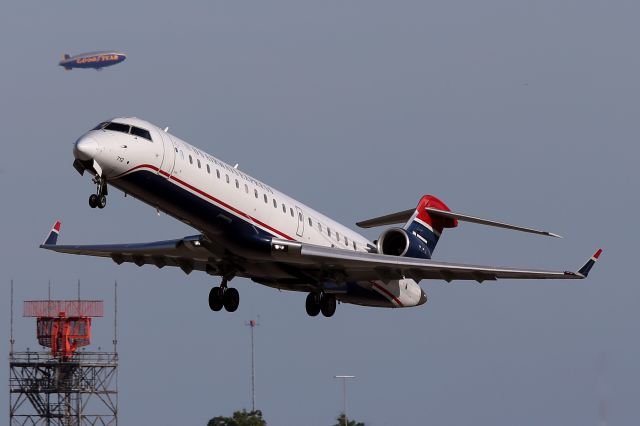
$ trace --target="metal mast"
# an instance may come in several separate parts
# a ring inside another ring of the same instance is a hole
[[[251,383],[252,405],[252,412],[255,412],[255,366],[254,335],[254,328],[260,324],[255,320],[251,320],[246,323],[250,328],[251,334]]]

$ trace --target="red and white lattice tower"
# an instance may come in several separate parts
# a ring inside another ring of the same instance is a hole
[[[24,317],[35,317],[38,344],[50,350],[17,352],[13,350],[13,337],[10,355],[10,425],[45,425],[49,426],[118,425],[117,372],[118,356],[115,350],[116,340],[114,335],[114,352],[97,352],[78,350],[91,344],[92,318],[103,317],[103,301],[91,300],[39,300],[24,302]]]

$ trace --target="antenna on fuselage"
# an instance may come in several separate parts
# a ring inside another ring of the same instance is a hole
[[[169,126],[168,126],[164,128],[164,131],[165,133],[168,132],[169,128]]]
[[[234,169],[237,169],[239,165],[239,163],[237,163],[234,165]]]

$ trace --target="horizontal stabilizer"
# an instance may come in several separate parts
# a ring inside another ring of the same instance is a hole
[[[363,221],[356,223],[356,225],[362,228],[369,228],[407,222],[412,216],[416,209],[410,209],[404,211],[398,212],[375,218]]]
[[[563,238],[559,235],[548,231],[513,225],[501,222],[484,219],[477,217],[430,207],[426,207],[426,210],[431,216],[450,219],[456,219],[460,221],[470,222],[485,225],[513,230],[558,238]],[[362,228],[369,228],[407,222],[411,218],[415,211],[414,209],[410,209],[355,223]]]
[[[496,221],[489,220],[463,214],[427,207],[426,209],[431,215],[449,218],[469,222],[490,226],[503,228],[512,230],[559,238],[563,238],[559,235],[548,231],[538,230],[531,228],[518,226]]]

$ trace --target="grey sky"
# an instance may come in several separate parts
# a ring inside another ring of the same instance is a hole
[[[333,374],[356,374],[349,386],[349,414],[372,425],[594,425],[600,394],[608,397],[610,425],[637,424],[640,344],[638,338],[640,288],[636,276],[638,190],[640,60],[637,47],[640,4],[630,1],[469,1],[416,1],[124,2],[5,2],[0,10],[1,57],[0,110],[3,154],[0,158],[3,231],[0,266],[5,296],[11,277],[16,280],[16,300],[45,297],[48,278],[54,282],[54,297],[74,297],[76,279],[81,278],[83,296],[106,299],[110,311],[113,280],[120,282],[120,408],[122,424],[203,425],[209,417],[250,406],[249,331],[244,322],[260,313],[262,325],[257,329],[257,403],[271,425],[329,425],[341,409],[341,388]],[[115,264],[106,260],[59,255],[36,249],[55,219],[63,220],[61,241],[82,243],[144,241],[189,235],[191,229],[114,190],[105,211],[90,210],[86,200],[93,186],[71,168],[74,139],[101,120],[116,115],[134,115],[171,128],[171,132],[346,224],[415,205],[422,194],[434,193],[456,211],[548,229],[566,236],[560,241],[465,224],[445,234],[436,251],[437,259],[517,266],[576,268],[600,245],[606,252],[587,282],[422,283],[431,300],[424,306],[401,311],[341,305],[332,319],[306,317],[303,294],[278,292],[241,279],[233,282],[242,296],[237,314],[210,313],[205,297],[216,281],[203,274]],[[100,72],[77,70],[66,72],[56,65],[61,54],[114,48],[128,53],[126,62]],[[17,348],[35,347],[35,321],[21,318],[16,325]],[[110,343],[110,319],[95,321],[96,346]],[[602,385],[598,387],[597,358],[604,353],[608,361]],[[0,386],[0,419],[7,419],[7,389]],[[7,353],[8,327],[0,327],[1,348]],[[8,323],[8,298],[1,297],[2,321]],[[7,365],[0,369],[0,383],[7,383]]]

